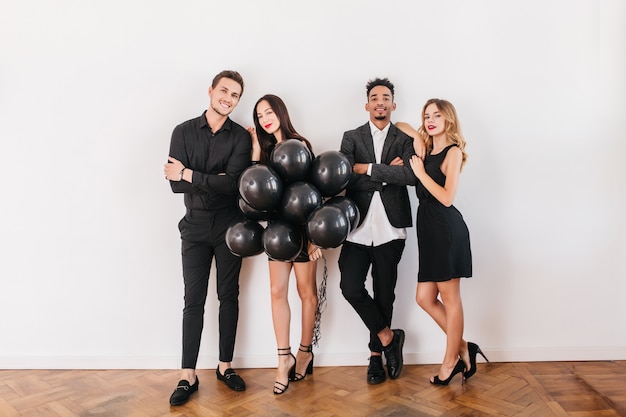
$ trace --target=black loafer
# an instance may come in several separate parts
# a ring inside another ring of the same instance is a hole
[[[227,368],[222,376],[219,371],[219,366],[216,370],[216,375],[218,380],[222,381],[231,389],[237,391],[244,391],[246,388],[245,382],[243,380],[232,368]]]
[[[369,365],[367,369],[367,382],[370,384],[380,384],[386,380],[386,376],[385,371],[383,367],[382,356],[371,356],[369,359]]]
[[[394,334],[394,336],[391,343],[383,349],[385,354],[388,374],[391,379],[395,379],[399,377],[403,366],[403,360],[402,351],[405,338],[405,332],[401,329],[392,330]]]
[[[180,380],[177,387],[172,394],[170,398],[170,404],[175,406],[176,405],[181,405],[187,402],[192,394],[198,390],[199,381],[196,375],[196,382],[191,386],[187,380]]]

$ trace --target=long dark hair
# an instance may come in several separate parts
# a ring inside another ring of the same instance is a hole
[[[292,139],[297,139],[305,143],[313,158],[314,156],[311,143],[296,131],[291,122],[287,107],[281,98],[272,94],[266,94],[257,101],[253,108],[253,118],[257,135],[261,148],[261,156],[260,163],[265,164],[269,163],[269,157],[277,142],[277,140],[274,134],[268,134],[260,125],[257,115],[257,106],[262,101],[266,101],[277,116],[280,124],[279,128],[282,134],[283,140]]]

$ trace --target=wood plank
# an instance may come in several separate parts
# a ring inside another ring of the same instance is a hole
[[[626,361],[580,362],[491,363],[479,365],[478,373],[464,385],[457,376],[448,387],[434,386],[427,381],[439,368],[435,365],[406,365],[400,378],[371,386],[365,381],[366,367],[319,367],[303,381],[291,383],[287,392],[281,396],[272,393],[275,369],[238,369],[247,384],[246,392],[233,392],[216,379],[213,369],[199,370],[200,388],[188,404],[172,408],[167,401],[178,380],[179,370],[0,370],[0,417],[57,417],[88,416],[145,417],[168,416],[182,417],[197,416],[305,416],[321,417],[344,416],[484,416],[488,415],[537,417],[560,416],[626,416]]]

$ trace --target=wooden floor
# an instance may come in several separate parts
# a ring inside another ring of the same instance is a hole
[[[459,375],[446,387],[432,386],[427,379],[438,370],[436,365],[406,365],[399,379],[372,386],[365,382],[365,367],[318,367],[303,381],[291,384],[287,392],[279,397],[271,392],[275,369],[242,369],[238,372],[247,382],[246,392],[233,392],[216,380],[214,370],[199,370],[200,388],[188,404],[176,407],[169,407],[168,398],[177,381],[180,372],[172,370],[0,370],[0,417],[23,416],[35,417],[76,416],[86,417],[217,416],[557,416],[626,416],[626,361],[612,362],[480,363],[478,373],[462,386]]]

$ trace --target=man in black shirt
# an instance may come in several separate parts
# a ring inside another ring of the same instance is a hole
[[[165,178],[170,181],[171,188],[174,193],[183,193],[187,213],[178,225],[181,235],[184,288],[182,370],[181,379],[170,398],[170,405],[183,405],[198,388],[199,382],[195,370],[199,352],[209,275],[213,256],[216,261],[216,284],[219,303],[219,362],[216,372],[217,379],[224,382],[229,388],[238,391],[245,390],[245,384],[241,377],[231,368],[238,317],[239,276],[241,265],[241,258],[231,253],[225,242],[225,233],[229,226],[242,219],[237,203],[239,175],[250,165],[251,141],[248,132],[241,126],[231,120],[229,115],[237,105],[242,94],[244,85],[241,75],[234,71],[222,71],[214,78],[208,92],[211,104],[202,115],[176,126],[172,134],[168,162],[164,166]]]

